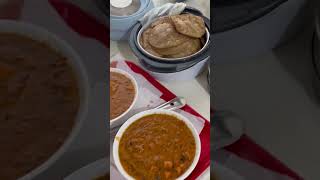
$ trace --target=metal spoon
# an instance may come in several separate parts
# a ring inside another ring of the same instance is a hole
[[[181,97],[177,97],[173,99],[158,106],[152,109],[164,109],[173,111],[174,110],[184,107],[186,105],[186,101],[185,98]],[[120,125],[117,126],[113,128],[112,128],[111,132],[116,132],[113,130],[116,130],[117,131]]]
[[[173,99],[158,106],[153,109],[161,109],[174,110],[184,107],[186,104],[186,102],[185,98],[181,97],[177,97]]]

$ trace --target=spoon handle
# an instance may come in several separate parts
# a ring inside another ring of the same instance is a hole
[[[174,110],[184,107],[186,104],[186,100],[182,97],[177,97],[173,99],[160,105],[153,109],[161,109]]]

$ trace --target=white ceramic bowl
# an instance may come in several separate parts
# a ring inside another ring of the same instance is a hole
[[[188,177],[192,171],[193,171],[199,160],[201,149],[201,145],[199,136],[196,130],[190,121],[182,115],[175,112],[174,111],[157,109],[152,109],[154,110],[150,110],[144,111],[135,115],[125,122],[121,127],[117,133],[113,144],[113,155],[115,163],[119,171],[125,178],[129,180],[133,180],[134,178],[129,175],[124,169],[121,164],[118,151],[120,141],[123,134],[128,127],[134,122],[145,116],[153,114],[166,114],[174,116],[183,121],[188,126],[192,133],[195,140],[196,146],[196,150],[194,159],[192,163],[185,173],[181,175],[181,176],[176,179],[181,180],[182,180]]]
[[[22,180],[32,179],[47,169],[66,152],[69,147],[71,143],[77,135],[87,114],[88,108],[89,94],[89,85],[87,73],[78,54],[64,41],[52,33],[40,27],[31,24],[13,21],[7,20],[0,20],[0,33],[14,33],[28,37],[34,40],[44,42],[52,48],[66,57],[76,76],[79,89],[80,97],[80,106],[77,114],[75,118],[75,124],[72,130],[62,146],[45,162],[41,165],[24,176],[19,179]]]
[[[114,68],[110,68],[110,72],[113,72],[121,74],[125,76],[130,79],[134,86],[135,92],[135,96],[133,101],[128,109],[123,113],[117,117],[111,120],[110,121],[110,128],[113,129],[113,128],[118,126],[124,123],[129,117],[128,118],[130,112],[133,108],[136,103],[136,102],[138,98],[138,86],[136,81],[134,77],[125,71],[120,69]]]

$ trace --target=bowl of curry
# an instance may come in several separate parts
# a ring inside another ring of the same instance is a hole
[[[196,130],[190,121],[180,114],[173,111],[156,109],[158,110],[150,110],[139,113],[135,115],[125,122],[118,131],[113,144],[113,155],[115,163],[120,173],[127,179],[160,179],[184,179],[188,177],[195,167],[199,159],[201,148],[199,136]]]
[[[31,24],[6,20],[0,20],[0,115],[0,147],[2,155],[0,170],[0,179],[33,179],[48,168],[66,152],[77,135],[87,114],[89,97],[89,85],[87,73],[78,54],[64,41],[55,35],[40,27]]]
[[[122,124],[128,117],[130,112],[134,106],[136,101],[137,101],[138,95],[138,86],[136,81],[134,77],[125,71],[120,69],[115,68],[111,68],[110,71],[110,127],[113,128]]]

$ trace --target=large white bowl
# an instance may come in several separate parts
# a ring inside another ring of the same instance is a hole
[[[193,171],[199,160],[201,149],[201,145],[199,136],[196,130],[190,121],[185,117],[173,111],[168,110],[155,109],[151,110],[144,111],[135,115],[125,122],[121,127],[117,133],[113,144],[113,155],[115,163],[119,171],[126,179],[130,180],[134,180],[134,178],[129,175],[124,169],[121,164],[118,151],[121,138],[126,129],[133,123],[143,117],[148,115],[155,114],[165,114],[174,116],[181,120],[188,126],[192,133],[195,140],[196,146],[196,150],[194,159],[192,163],[185,173],[181,175],[181,176],[176,179],[181,180],[182,180],[188,177],[192,171]]]
[[[133,101],[127,110],[117,117],[111,120],[110,121],[110,128],[113,129],[113,128],[118,126],[122,124],[128,119],[130,114],[129,114],[133,108],[136,103],[136,102],[138,98],[138,86],[136,81],[134,77],[125,71],[120,69],[114,68],[110,68],[110,72],[118,73],[123,75],[130,79],[134,86],[135,91],[135,95]]]
[[[66,152],[69,147],[71,143],[77,135],[87,114],[88,109],[89,93],[89,85],[87,73],[78,54],[63,40],[57,36],[50,32],[40,27],[31,24],[13,21],[7,20],[0,20],[0,33],[14,33],[28,37],[34,40],[43,42],[45,43],[67,58],[69,64],[72,68],[76,76],[79,89],[80,97],[80,104],[78,112],[75,118],[75,123],[73,128],[69,135],[62,146],[45,162],[41,165],[19,179],[22,180],[32,179],[47,169]]]

